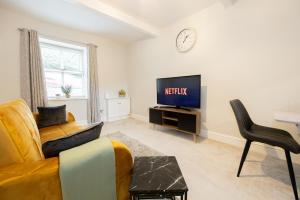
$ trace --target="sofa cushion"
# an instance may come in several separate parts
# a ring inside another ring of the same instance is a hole
[[[38,127],[41,128],[48,127],[50,126],[63,124],[67,122],[66,117],[66,105],[61,105],[63,106],[47,107],[38,107],[39,116],[38,117]]]
[[[71,135],[66,137],[62,137],[55,140],[48,141],[44,143],[43,142],[42,149],[44,154],[46,158],[58,156],[61,151],[64,151],[81,145],[96,139],[99,138],[103,124],[103,121],[102,123],[91,125],[87,128],[74,133]]]
[[[38,129],[32,114],[29,108],[23,100],[20,99],[0,105],[0,150],[1,154],[0,159],[0,167],[3,166],[16,163],[20,163],[30,161],[36,161],[44,159],[42,151],[40,138]]]
[[[83,124],[73,121],[75,122],[69,122],[65,124],[57,125],[43,128],[39,129],[41,140],[42,145],[48,141],[50,141],[65,137],[70,136],[79,131],[84,129],[88,128],[88,126],[87,124]]]

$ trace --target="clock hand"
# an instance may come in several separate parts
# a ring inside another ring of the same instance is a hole
[[[187,35],[184,40],[183,43],[185,43],[186,39],[190,36]]]

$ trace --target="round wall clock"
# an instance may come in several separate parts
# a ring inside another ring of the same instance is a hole
[[[176,47],[179,52],[186,52],[192,49],[194,46],[196,42],[197,38],[197,34],[195,29],[190,28],[186,28],[179,32],[178,36],[177,34],[176,43]]]

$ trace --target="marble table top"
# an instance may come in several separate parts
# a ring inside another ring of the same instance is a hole
[[[188,188],[182,174],[177,162],[176,158],[172,156],[154,156],[152,157],[136,157],[135,159],[133,171],[132,180],[129,190],[132,193],[149,193],[147,194],[156,193],[181,192],[188,192]]]

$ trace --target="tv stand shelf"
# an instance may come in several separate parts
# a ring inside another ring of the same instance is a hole
[[[149,108],[149,122],[155,125],[158,125],[169,128],[186,133],[192,134],[194,142],[198,141],[197,140],[197,136],[200,135],[201,115],[200,111],[196,110],[188,110],[175,108],[165,107],[152,107],[154,108]]]
[[[167,120],[178,121],[178,118],[169,117],[163,116],[162,117],[162,118]]]

